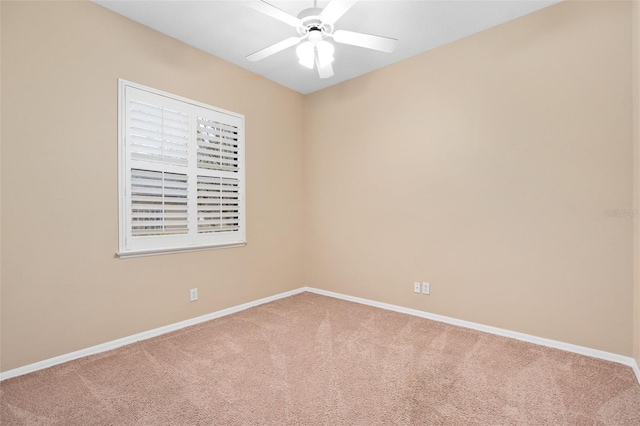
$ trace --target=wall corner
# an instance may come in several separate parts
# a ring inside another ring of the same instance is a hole
[[[632,79],[633,101],[632,115],[633,135],[633,200],[634,208],[633,243],[634,292],[633,315],[633,356],[637,364],[640,364],[640,216],[637,214],[640,210],[640,93],[640,0],[632,0]]]

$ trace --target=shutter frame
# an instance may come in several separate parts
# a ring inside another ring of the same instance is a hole
[[[120,228],[118,257],[129,257],[246,245],[246,199],[245,195],[244,147],[244,116],[171,94],[119,79],[118,142]],[[207,211],[205,204],[198,202],[198,180],[217,180],[225,183],[222,200],[227,202],[219,205],[217,226],[211,226],[212,215]],[[206,150],[207,157],[204,160],[217,159],[217,161],[201,161],[199,141],[213,133],[203,133],[201,122],[216,123],[218,154],[217,157]]]

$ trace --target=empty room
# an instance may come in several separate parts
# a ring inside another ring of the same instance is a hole
[[[231,1],[1,1],[0,9],[0,425],[639,425],[640,417],[640,1],[373,1],[369,0]]]

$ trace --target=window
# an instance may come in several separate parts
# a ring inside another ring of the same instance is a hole
[[[120,227],[119,256],[124,257],[218,247],[245,245],[244,116],[121,80],[119,84],[119,173]]]

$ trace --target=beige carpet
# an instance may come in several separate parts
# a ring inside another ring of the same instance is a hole
[[[440,425],[640,425],[640,388],[631,369],[621,365],[309,293],[304,293],[119,349],[5,381],[0,384],[0,425]]]

